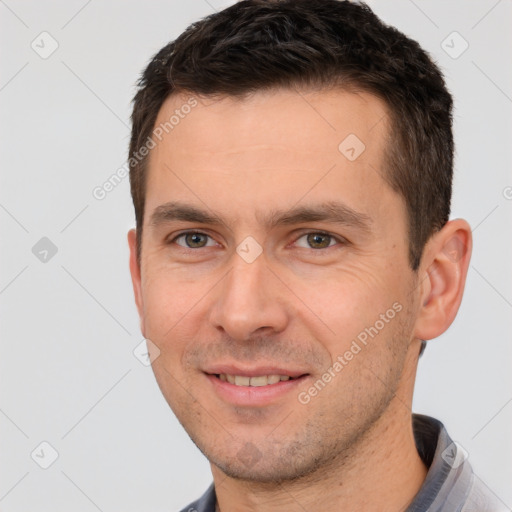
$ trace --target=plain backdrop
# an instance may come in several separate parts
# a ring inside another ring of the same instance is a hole
[[[176,511],[199,496],[212,481],[209,466],[178,423],[160,393],[151,370],[134,355],[142,340],[129,277],[126,231],[135,225],[127,177],[99,201],[92,193],[124,164],[128,152],[130,104],[136,79],[152,55],[195,20],[231,3],[211,0],[163,1],[71,1],[1,0],[0,5],[0,146],[1,150],[0,215],[1,234],[0,287],[1,328],[0,385],[0,511],[9,512]],[[448,332],[430,343],[419,367],[414,410],[443,420],[453,438],[465,448],[476,472],[510,509],[512,505],[512,377],[511,366],[512,288],[511,270],[512,196],[511,153],[512,129],[512,41],[510,0],[452,1],[370,1],[370,5],[381,18],[419,41],[440,65],[455,99],[454,125],[457,148],[453,217],[466,217],[474,231],[474,252],[460,313]]]

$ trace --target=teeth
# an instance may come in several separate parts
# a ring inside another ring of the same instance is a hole
[[[284,375],[265,375],[252,377],[224,374],[220,374],[219,377],[221,381],[226,381],[232,384],[239,386],[243,386],[247,387],[250,386],[254,387],[258,387],[275,384],[281,381],[286,381],[290,379],[290,376]]]
[[[235,385],[240,386],[249,386],[250,384],[250,377],[242,376],[235,376]]]
[[[250,380],[250,386],[264,386],[268,384],[268,380],[267,376],[259,376],[255,377],[251,377]]]

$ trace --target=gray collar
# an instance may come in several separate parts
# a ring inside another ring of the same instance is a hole
[[[408,508],[406,512],[422,512],[427,511],[432,512],[444,510],[460,510],[467,498],[471,487],[473,476],[472,470],[461,447],[452,441],[442,423],[431,417],[413,414],[413,429],[417,450],[424,463],[429,469],[425,480],[421,488]]]

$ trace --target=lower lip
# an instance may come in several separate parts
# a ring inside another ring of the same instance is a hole
[[[298,387],[302,385],[307,377],[306,375],[297,378],[279,382],[274,384],[263,386],[238,386],[222,380],[214,375],[205,374],[208,379],[211,383],[216,393],[224,400],[232,404],[239,406],[264,406],[275,402],[287,394],[295,391],[298,396]]]

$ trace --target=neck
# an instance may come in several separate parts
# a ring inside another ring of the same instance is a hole
[[[398,392],[385,412],[372,427],[342,459],[333,461],[312,474],[297,480],[279,483],[257,483],[229,478],[216,466],[212,465],[219,512],[272,512],[285,509],[290,511],[319,510],[326,512],[338,512],[343,509],[381,512],[385,510],[404,510],[418,492],[426,476],[427,470],[418,454],[413,436],[411,412],[412,390],[415,374],[415,365],[411,372],[403,375],[401,389],[407,389],[406,394]]]

